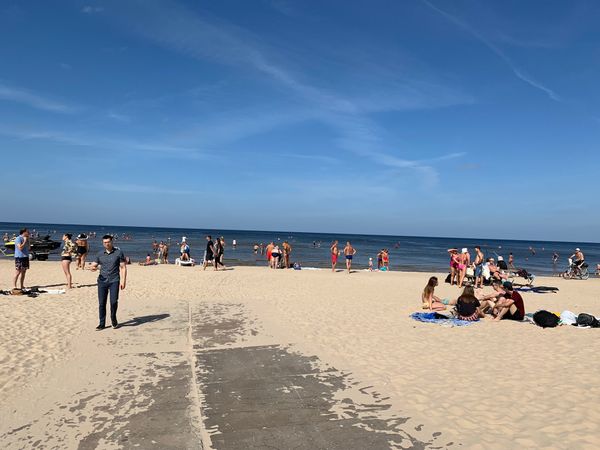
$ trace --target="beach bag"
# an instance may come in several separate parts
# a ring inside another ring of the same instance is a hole
[[[595,317],[589,314],[585,313],[580,313],[577,318],[576,322],[577,326],[588,326],[594,328],[599,328],[600,326],[600,321]]]
[[[445,284],[446,283],[450,284],[451,282],[451,274],[448,274],[445,280]]]
[[[558,316],[548,311],[544,310],[541,310],[534,313],[533,318],[534,323],[539,326],[543,328],[552,328],[558,326],[560,320]]]

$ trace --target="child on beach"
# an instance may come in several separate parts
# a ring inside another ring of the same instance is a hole
[[[428,282],[422,294],[422,308],[427,310],[436,311],[444,310],[447,308],[438,297],[434,295],[434,290],[438,285],[438,281],[437,277],[431,277]]]
[[[373,272],[373,259],[371,256],[369,259],[368,268],[369,266],[369,271]]]

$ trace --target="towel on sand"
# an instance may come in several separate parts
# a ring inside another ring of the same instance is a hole
[[[435,312],[418,312],[411,314],[411,318],[417,321],[429,323],[433,323],[438,324],[449,326],[467,326],[477,322],[475,321],[469,321],[461,320],[443,315]]]

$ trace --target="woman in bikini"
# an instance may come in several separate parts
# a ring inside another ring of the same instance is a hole
[[[388,271],[389,271],[389,254],[387,249],[383,249],[381,254],[382,260],[382,268],[386,268],[383,270]]]
[[[454,248],[446,250],[450,255],[450,285],[458,284],[459,273],[459,263],[460,265],[458,250]]]
[[[80,268],[85,271],[85,264],[89,247],[87,236],[84,234],[79,234],[75,243],[77,247],[76,253],[77,263],[76,271]]]
[[[70,271],[70,267],[72,260],[73,256],[77,254],[77,246],[71,241],[72,235],[68,233],[65,233],[62,239],[64,243],[63,249],[61,253],[61,264],[66,277],[67,283],[67,288],[70,289],[72,288],[72,276]]]
[[[431,277],[428,282],[423,291],[422,296],[422,308],[427,310],[434,311],[439,311],[444,310],[447,308],[438,297],[434,295],[434,290],[438,285],[438,281],[437,277]]]

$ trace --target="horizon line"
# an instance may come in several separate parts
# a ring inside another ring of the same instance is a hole
[[[587,244],[600,245],[600,242],[584,241],[568,241],[548,240],[530,239],[496,238],[437,236],[400,235],[388,234],[329,232],[319,231],[302,231],[280,230],[233,229],[223,228],[202,228],[182,227],[150,226],[128,225],[79,224],[58,223],[36,222],[0,222],[0,224],[13,224],[17,225],[20,223],[23,225],[33,224],[40,225],[58,225],[90,227],[94,226],[98,227],[143,228],[157,229],[161,228],[181,230],[208,231],[214,231],[218,230],[225,231],[257,232],[266,233],[288,233],[311,234],[341,235],[352,236],[396,237],[407,238],[447,239],[459,239],[477,240],[528,242],[540,242],[576,244]]]

